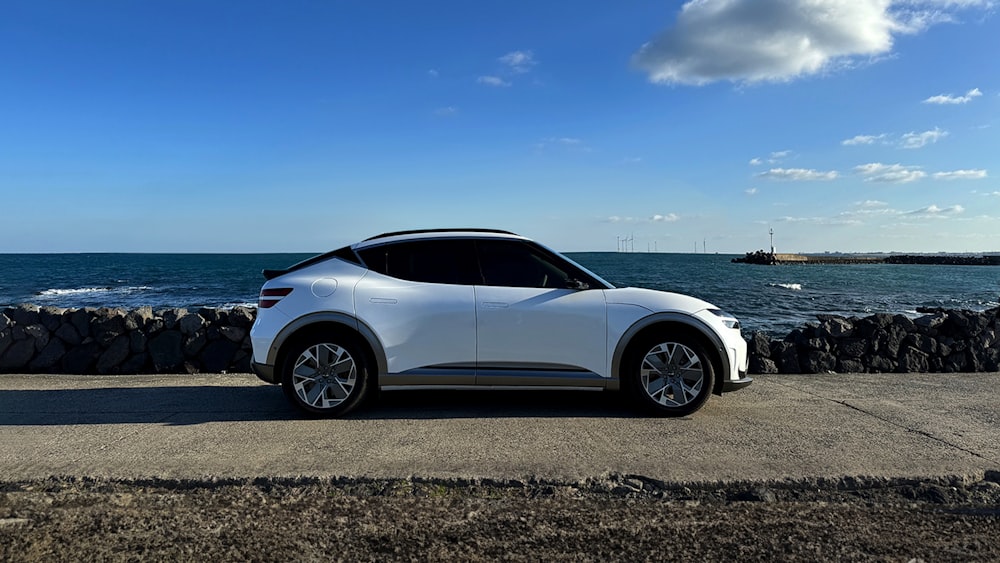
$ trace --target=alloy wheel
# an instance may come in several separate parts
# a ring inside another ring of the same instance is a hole
[[[667,407],[681,407],[694,401],[701,393],[705,377],[701,360],[696,352],[683,344],[675,342],[666,342],[655,346],[644,356],[640,369],[640,381],[643,389],[654,402]]]
[[[306,348],[296,359],[292,374],[292,385],[297,396],[305,404],[317,409],[330,409],[338,406],[350,397],[357,383],[357,364],[349,352],[343,347],[330,343],[319,343]]]

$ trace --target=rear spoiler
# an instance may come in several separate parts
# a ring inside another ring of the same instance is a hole
[[[262,270],[262,274],[267,281],[283,275],[305,268],[332,258],[338,258],[353,264],[364,267],[363,263],[351,247],[348,246],[329,252],[315,256],[284,269],[266,269]]]

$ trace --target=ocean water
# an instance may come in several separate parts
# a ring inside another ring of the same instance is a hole
[[[689,294],[706,300],[740,317],[746,331],[761,330],[778,337],[824,313],[860,317],[883,311],[917,316],[917,307],[938,307],[981,310],[998,306],[1000,299],[1000,266],[899,265],[798,265],[764,266],[731,263],[731,255],[648,253],[567,253],[571,257],[618,287],[637,286]],[[63,307],[226,307],[242,304],[254,305],[262,282],[261,269],[286,267],[312,255],[303,254],[0,254],[0,308],[22,303]]]

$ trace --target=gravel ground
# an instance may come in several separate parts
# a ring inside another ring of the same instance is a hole
[[[267,561],[557,560],[810,561],[1000,561],[1000,472],[988,472],[982,480],[956,478],[924,480],[847,479],[788,482],[674,485],[634,476],[615,475],[574,483],[467,480],[277,479],[182,481],[119,481],[70,478],[25,482],[0,482],[0,561],[127,561],[154,560]]]

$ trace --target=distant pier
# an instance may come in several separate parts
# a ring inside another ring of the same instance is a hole
[[[810,255],[767,252],[761,250],[753,252],[748,252],[743,258],[734,258],[731,262],[764,265],[800,264],[909,264],[932,265],[977,265],[1000,266],[1000,255],[983,255],[979,256],[961,255],[917,255],[893,254],[881,256],[844,254],[828,255]]]

